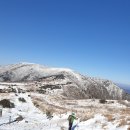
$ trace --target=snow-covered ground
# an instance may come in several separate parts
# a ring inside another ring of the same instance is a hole
[[[68,121],[67,119],[72,110],[75,110],[80,111],[81,115],[79,115],[77,111],[77,113],[78,121],[77,119],[74,123],[74,127],[76,126],[75,130],[129,130],[128,128],[130,125],[130,110],[129,106],[128,108],[124,105],[115,100],[113,100],[114,103],[103,104],[99,104],[99,100],[66,100],[65,98],[64,102],[61,96],[61,100],[58,96],[54,95],[40,94],[32,93],[31,96],[27,92],[23,93],[18,93],[17,87],[23,86],[21,87],[24,88],[24,84],[17,84],[17,86],[12,86],[15,90],[16,88],[16,93],[0,93],[0,100],[4,99],[8,99],[15,104],[15,108],[3,108],[2,115],[2,117],[0,117],[0,130],[68,130]],[[44,111],[43,111],[39,108],[38,108],[34,105],[33,97],[39,98],[43,103],[43,99],[49,106],[49,107],[54,106],[54,105],[58,107],[65,107],[66,111],[66,113],[62,113],[62,114],[59,112],[53,113],[53,118],[49,119],[47,117]],[[14,121],[18,116],[22,116],[23,120],[10,123],[8,122]],[[81,119],[84,114],[88,115],[93,112],[93,115],[88,118]],[[6,88],[8,84],[4,83],[6,84],[1,84],[0,88]],[[19,98],[24,98],[26,102],[23,102],[19,101]],[[106,116],[105,109],[106,109],[110,108],[110,113],[109,111]],[[115,107],[117,110],[122,112],[119,113],[114,111]],[[113,109],[114,114],[112,115],[111,109],[112,111]],[[57,96],[59,99],[60,100],[57,100]],[[127,111],[122,111],[120,110],[125,110]],[[89,109],[89,113],[87,113],[88,111]],[[108,101],[111,102],[111,100]],[[77,108],[75,107],[78,106]]]

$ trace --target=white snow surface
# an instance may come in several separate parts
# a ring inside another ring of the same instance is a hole
[[[0,116],[0,130],[68,130],[68,123],[67,119],[70,113],[59,115],[53,115],[53,117],[51,120],[47,119],[46,114],[42,112],[37,108],[35,107],[27,93],[21,93],[16,96],[16,94],[11,93],[8,97],[11,101],[15,103],[15,108],[9,109],[3,109],[3,114],[1,118]],[[106,118],[100,114],[96,114],[94,117],[86,121],[82,122],[80,122],[80,118],[74,122],[74,127],[76,126],[75,130],[104,130],[102,129],[111,130],[127,130],[128,126],[121,127],[117,127],[118,124],[116,123],[114,124],[110,122],[108,122]],[[24,119],[24,120],[17,122],[16,122],[9,124],[4,124],[2,123],[7,123],[9,122],[9,118],[11,117],[11,121],[15,120],[20,114]],[[18,100],[19,97],[24,98],[26,101],[26,103],[23,103]],[[102,125],[105,124],[105,128],[102,128]],[[3,97],[1,98],[0,96],[1,100]]]

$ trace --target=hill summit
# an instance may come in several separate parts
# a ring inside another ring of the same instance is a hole
[[[0,66],[0,82],[29,82],[33,83],[33,88],[29,87],[25,89],[31,89],[27,91],[36,91],[42,93],[46,93],[49,91],[48,90],[54,93],[56,92],[67,97],[67,98],[86,99],[92,98],[101,99],[111,99],[122,100],[122,99],[126,100],[130,100],[130,95],[111,81],[92,77],[84,76],[70,69],[62,68],[53,68],[31,63],[18,63],[20,64],[15,64],[3,66]]]

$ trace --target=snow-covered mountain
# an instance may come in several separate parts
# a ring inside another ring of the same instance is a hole
[[[69,98],[74,98],[78,99],[89,98],[108,99],[125,99],[130,100],[130,95],[126,93],[123,89],[120,88],[115,84],[112,81],[95,78],[84,76],[70,69],[62,68],[52,68],[36,64],[28,63],[18,63],[20,64],[15,64],[4,66],[0,66],[0,81],[3,82],[33,82],[33,88],[28,86],[26,89],[29,89],[26,91],[36,91],[42,93],[47,93],[49,89],[53,92],[57,90],[57,92],[59,92],[63,95]]]

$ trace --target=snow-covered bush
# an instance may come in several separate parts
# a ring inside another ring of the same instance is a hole
[[[19,117],[16,118],[16,122],[17,120],[18,122],[23,120],[24,119],[20,114]]]
[[[48,119],[51,119],[53,116],[53,110],[46,110],[46,115]]]
[[[0,101],[0,105],[4,106],[2,107],[5,108],[14,108],[15,107],[14,103],[10,102],[10,100],[8,99],[4,99]]]
[[[23,98],[21,97],[20,96],[19,101],[20,101],[24,103],[27,101]]]
[[[100,103],[105,104],[107,101],[104,99],[100,99],[99,101]]]

